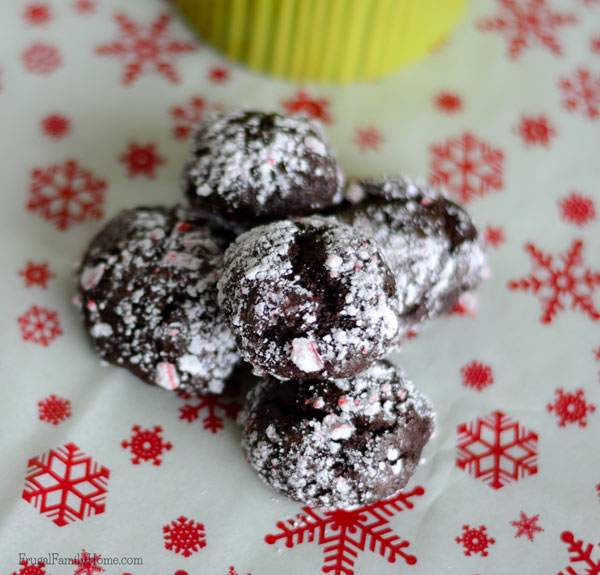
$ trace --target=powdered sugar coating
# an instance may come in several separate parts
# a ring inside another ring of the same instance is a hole
[[[451,309],[462,293],[477,287],[487,273],[484,252],[477,238],[477,231],[467,213],[460,207],[446,198],[441,192],[424,184],[420,184],[405,178],[398,177],[380,182],[354,181],[349,184],[347,196],[353,205],[348,204],[336,211],[337,216],[376,240],[394,273],[398,292],[399,310],[403,321],[413,324],[427,318],[433,317]]]
[[[418,465],[422,450],[434,430],[434,417],[429,400],[413,386],[398,369],[382,360],[354,378],[327,382],[314,380],[292,381],[283,385],[271,378],[264,379],[248,395],[240,420],[244,427],[242,444],[250,462],[264,481],[272,487],[294,499],[316,507],[349,509],[389,497],[405,486]]]
[[[347,377],[361,371],[389,350],[400,329],[397,313],[396,290],[393,276],[374,242],[336,219],[313,216],[292,221],[286,220],[255,228],[238,237],[225,252],[223,273],[219,282],[219,303],[237,341],[241,355],[258,369],[282,379],[310,376],[316,378]]]
[[[176,389],[198,393],[208,392],[219,393],[238,359],[233,338],[218,309],[216,288],[217,272],[221,266],[225,240],[201,222],[187,221],[187,214],[181,210],[157,207],[125,210],[112,219],[91,243],[81,265],[79,286],[81,307],[85,322],[97,352],[103,359],[126,368],[147,382],[172,390]]]
[[[258,217],[271,218],[306,214],[329,206],[341,200],[340,172],[336,160],[325,140],[319,124],[305,119],[288,117],[273,113],[244,111],[218,115],[200,124],[192,137],[189,158],[184,169],[182,181],[186,195],[192,206],[234,223],[254,220]]]

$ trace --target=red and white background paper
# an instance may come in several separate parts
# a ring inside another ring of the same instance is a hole
[[[600,129],[600,2],[596,0],[476,0],[454,35],[425,60],[382,81],[347,87],[299,86],[257,75],[229,62],[196,40],[166,1],[155,0],[13,0],[0,2],[0,55],[1,261],[0,574],[260,575],[293,574],[497,574],[596,575],[600,573]],[[406,174],[427,177],[469,207],[487,244],[492,275],[479,292],[479,305],[466,298],[450,317],[432,322],[395,357],[414,382],[432,398],[438,413],[438,432],[425,451],[425,462],[402,495],[349,513],[304,508],[264,487],[242,457],[232,400],[185,398],[143,385],[123,370],[101,366],[91,349],[71,301],[74,290],[73,266],[90,238],[109,217],[126,207],[179,201],[178,178],[191,126],[211,111],[241,106],[307,114],[323,122],[345,168],[352,175]],[[140,557],[144,565],[125,564]]]

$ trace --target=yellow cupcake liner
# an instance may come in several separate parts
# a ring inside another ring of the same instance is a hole
[[[243,62],[253,69],[298,81],[311,81],[341,83],[373,79],[395,70],[427,54],[448,35],[463,11],[467,0],[175,0],[181,11],[203,38],[232,58]]]

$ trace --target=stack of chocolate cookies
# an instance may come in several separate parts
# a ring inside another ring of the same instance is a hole
[[[194,133],[182,178],[185,206],[135,208],[121,212],[91,241],[80,267],[78,301],[96,352],[106,361],[124,367],[148,383],[193,394],[222,393],[235,365],[242,360],[251,364],[257,379],[246,399],[240,419],[246,456],[264,482],[294,499],[323,508],[352,508],[392,496],[408,482],[435,427],[431,404],[385,356],[399,346],[406,334],[425,320],[451,310],[462,293],[475,289],[485,275],[485,259],[473,225],[467,213],[438,191],[403,178],[347,182],[317,123],[272,113],[242,112],[220,115],[200,125]]]

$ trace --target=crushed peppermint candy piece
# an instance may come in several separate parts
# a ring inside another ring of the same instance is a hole
[[[319,371],[323,368],[324,364],[318,352],[315,342],[305,338],[297,338],[292,341],[292,361],[302,372],[309,373]]]

